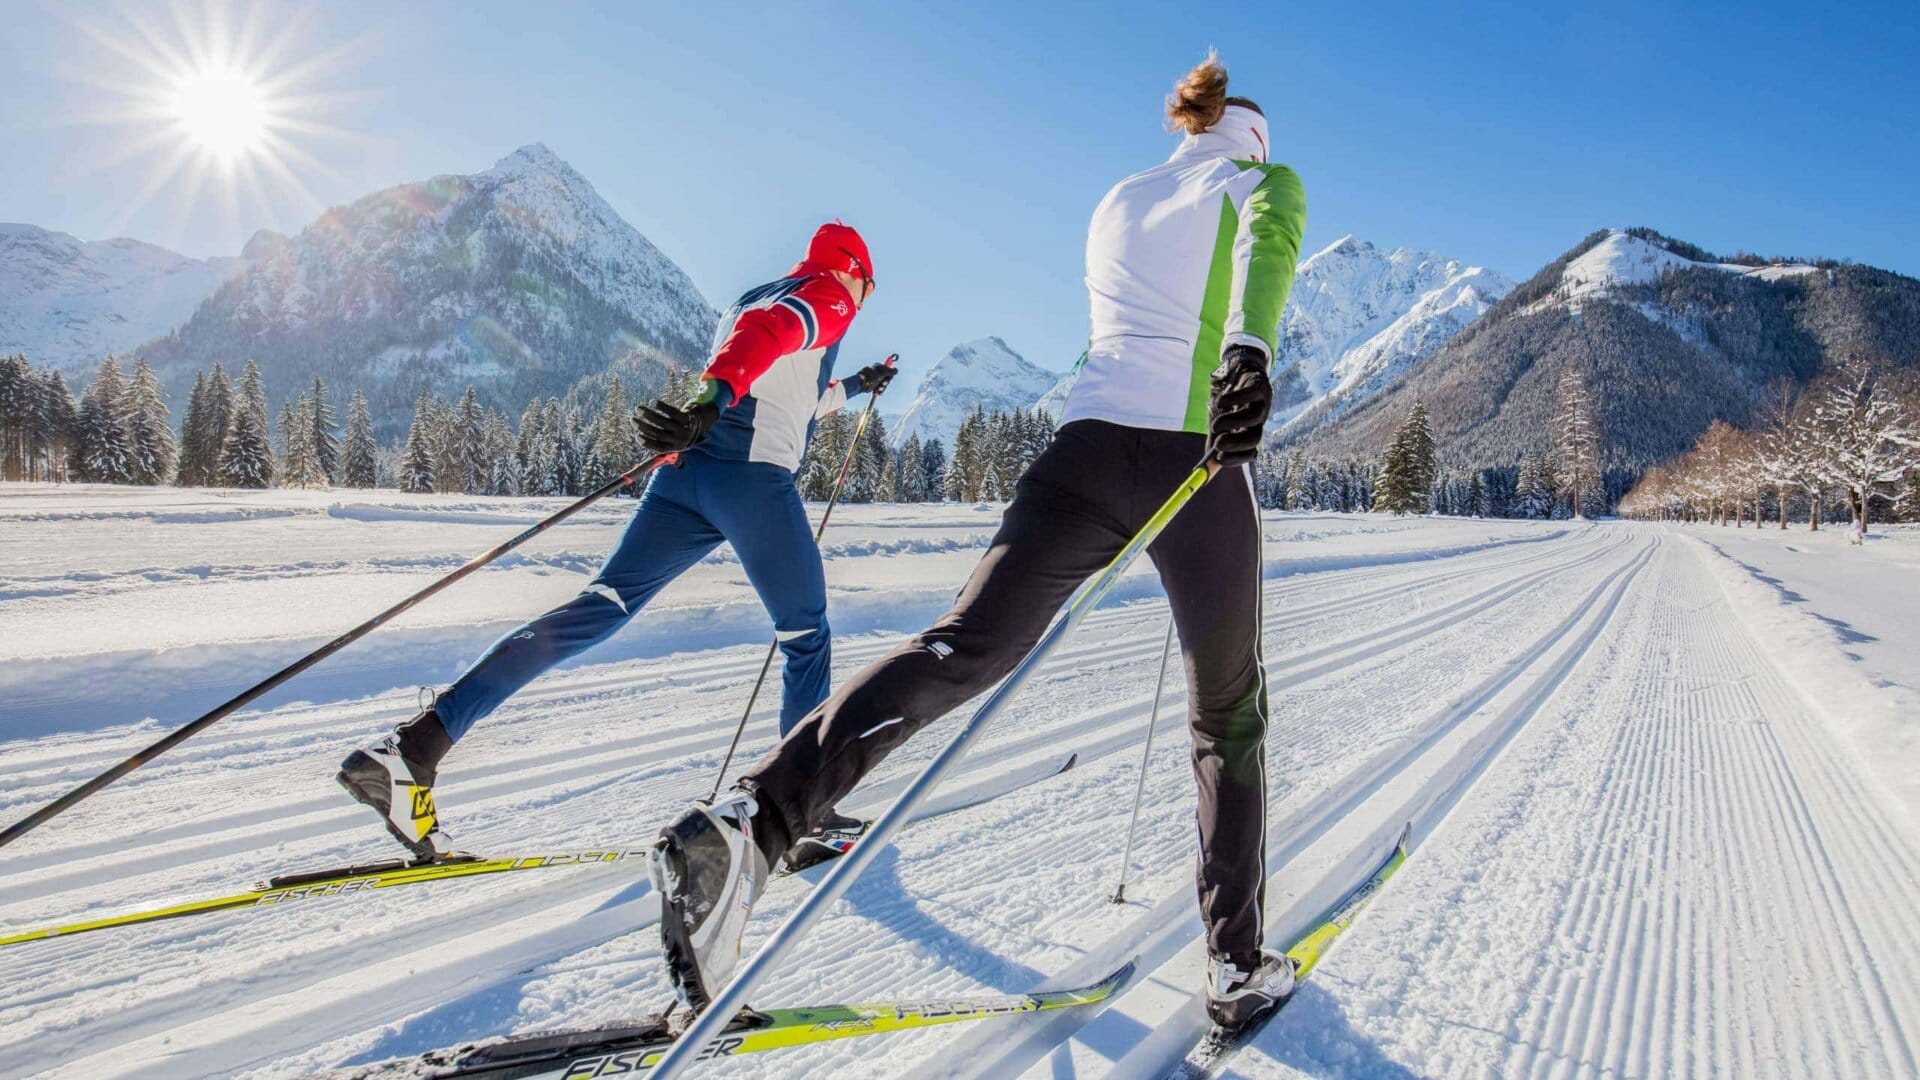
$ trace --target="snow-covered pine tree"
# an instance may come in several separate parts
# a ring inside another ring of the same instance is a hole
[[[400,490],[410,493],[431,493],[437,489],[435,439],[432,429],[436,421],[433,398],[430,393],[423,391],[415,404],[404,448],[400,477]]]
[[[888,456],[884,422],[877,412],[870,417],[862,433],[843,497],[846,501],[862,503],[873,502],[881,497]]]
[[[26,446],[29,438],[27,418],[28,402],[33,392],[31,384],[33,372],[22,354],[0,357],[0,479],[16,482],[25,478],[27,453]]]
[[[341,444],[336,432],[337,419],[330,401],[328,388],[321,377],[316,374],[309,394],[312,404],[309,419],[314,456],[325,487],[337,477]]]
[[[309,395],[303,393],[295,401],[291,420],[286,467],[281,477],[282,486],[298,488],[324,488],[330,483],[320,464],[316,442],[316,426],[313,419],[314,401]]]
[[[165,395],[150,366],[144,358],[137,358],[133,378],[127,392],[126,422],[131,455],[130,470],[131,481],[136,484],[157,485],[167,483],[172,477],[177,451]]]
[[[81,478],[89,482],[126,484],[133,482],[133,452],[128,422],[128,394],[125,380],[114,357],[109,355],[102,363],[93,382],[82,395],[78,420],[81,468]]]
[[[550,456],[550,443],[543,429],[543,410],[540,400],[534,399],[523,409],[516,438],[515,461],[517,472],[516,486],[520,495],[550,495],[545,486],[551,471]]]
[[[1525,519],[1538,519],[1546,517],[1549,506],[1549,493],[1545,492],[1538,461],[1531,454],[1522,457],[1519,467],[1515,488],[1510,505],[1510,516]]]
[[[72,463],[78,447],[78,406],[59,371],[49,369],[42,375],[40,408],[46,436],[44,478],[59,481],[67,479],[72,475]]]
[[[222,363],[216,361],[209,372],[201,420],[194,437],[199,443],[201,470],[195,481],[200,486],[223,486],[222,456],[235,405],[234,390]]]
[[[935,502],[944,501],[946,493],[947,458],[944,443],[939,438],[931,438],[922,444],[920,452],[920,485],[924,501]]]
[[[450,418],[449,449],[458,491],[475,495],[481,491],[487,469],[485,439],[485,413],[478,401],[476,388],[469,384]]]
[[[374,488],[379,482],[378,448],[372,429],[367,401],[363,393],[356,389],[349,404],[345,438],[341,445],[336,466],[335,480],[341,486],[351,488]]]
[[[889,464],[892,487],[890,496],[897,501],[905,503],[925,502],[924,476],[921,466],[923,446],[916,432],[903,443],[898,453],[890,456]]]
[[[640,459],[635,429],[623,386],[617,378],[611,381],[604,409],[598,420],[588,460],[587,486],[596,488],[622,473]]]
[[[1555,391],[1556,413],[1552,421],[1559,460],[1559,476],[1567,503],[1576,519],[1597,516],[1605,511],[1605,494],[1600,482],[1601,435],[1596,403],[1585,372],[1579,365],[1569,365],[1563,372]]]
[[[484,493],[492,495],[516,495],[518,474],[515,458],[516,441],[506,414],[497,410],[488,410],[485,431],[487,470]]]
[[[548,398],[542,409],[542,426],[551,442],[548,458],[550,473],[544,486],[546,493],[557,496],[574,495],[579,456],[572,440],[572,427],[558,397]]]
[[[294,428],[294,408],[292,399],[283,398],[283,402],[273,428],[274,459],[278,475],[284,476],[287,470],[292,435]]]
[[[1378,480],[1374,486],[1372,506],[1374,510],[1398,514],[1427,512],[1435,476],[1435,446],[1424,402],[1416,400],[1403,422],[1396,430],[1382,461]]]
[[[845,410],[840,410],[818,420],[800,468],[798,486],[803,500],[823,501],[829,498],[848,446],[851,430]]]
[[[267,419],[267,407],[262,376],[255,361],[249,360],[246,364],[222,445],[220,465],[220,479],[223,486],[239,488],[263,489],[271,486],[275,475],[271,437]],[[223,385],[224,379],[216,365],[215,379]]]
[[[204,372],[197,372],[182,419],[174,483],[179,486],[197,486],[204,469],[201,444],[196,438],[196,434],[205,424],[206,377]]]

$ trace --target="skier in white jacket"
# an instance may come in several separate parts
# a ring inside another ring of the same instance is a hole
[[[1227,96],[1227,70],[1211,55],[1183,79],[1168,100],[1169,126],[1186,134],[1167,162],[1116,183],[1094,212],[1086,251],[1092,322],[1090,344],[1056,438],[1023,477],[988,552],[946,616],[846,682],[713,806],[695,805],[664,829],[653,853],[654,877],[665,905],[662,928],[670,975],[684,1003],[702,1009],[731,975],[749,908],[790,839],[804,835],[875,765],[916,731],[1000,679],[1026,656],[1076,587],[1107,564],[1207,454],[1225,465],[1148,548],[1174,611],[1188,680],[1200,841],[1198,887],[1210,948],[1209,1009],[1217,1023],[1238,1027],[1291,993],[1294,974],[1288,958],[1263,949],[1266,691],[1260,655],[1261,536],[1249,469],[1272,401],[1269,377],[1279,318],[1293,279],[1305,217],[1304,189],[1293,170],[1269,162],[1268,123],[1254,102]]]

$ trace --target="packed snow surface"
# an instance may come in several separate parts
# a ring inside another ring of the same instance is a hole
[[[1916,768],[1895,695],[1911,690],[1917,605],[1881,582],[1911,569],[1920,537],[1899,532],[1864,549],[1748,530],[1274,513],[1265,516],[1265,664],[1271,692],[1267,922],[1271,944],[1300,931],[1377,863],[1404,822],[1413,824],[1411,859],[1238,1065],[1246,1076],[1910,1076],[1920,1072],[1920,836],[1885,773]],[[1126,905],[1109,903],[1153,694],[1167,607],[1144,564],[1025,690],[942,790],[1007,793],[906,830],[754,999],[764,1006],[1024,990],[1081,983],[1137,955],[1141,973],[1107,1008],[985,1021],[740,1058],[702,1071],[722,1076],[1159,1076],[1201,1033],[1199,925],[1192,890],[1192,794],[1181,665],[1173,664],[1152,750]],[[427,885],[0,948],[0,1051],[7,1075],[297,1076],[513,1031],[619,1021],[665,1003],[652,889],[632,861]],[[0,485],[0,820],[12,820],[558,505],[550,501],[346,492],[248,493]],[[579,590],[630,506],[600,505],[0,852],[0,933],[235,890],[273,872],[395,855],[382,830],[331,783],[339,757],[413,712],[415,684],[444,682],[496,633]],[[697,567],[608,644],[531,685],[461,742],[441,776],[440,811],[461,846],[492,853],[641,847],[674,809],[707,790],[766,645],[768,626],[735,562],[723,553]],[[842,506],[825,540],[839,680],[946,605],[992,534],[998,506]],[[898,750],[842,807],[879,810],[957,726],[956,714]],[[771,886],[748,933],[753,948],[805,894],[805,876]],[[771,745],[776,702],[763,698],[744,739],[749,759]],[[1072,771],[1041,779],[1065,752],[1081,755]]]

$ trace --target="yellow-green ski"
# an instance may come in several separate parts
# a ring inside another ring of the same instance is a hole
[[[1133,974],[1136,962],[1130,961],[1095,984],[1073,989],[1022,994],[891,1001],[745,1012],[699,1055],[706,1060],[953,1023],[1095,1005],[1113,996]],[[378,1064],[344,1074],[362,1080],[401,1075],[412,1077],[486,1077],[495,1080],[548,1077],[567,1078],[622,1076],[651,1068],[675,1041],[664,1014],[631,1026],[605,1027],[522,1036],[484,1044],[473,1044]]]
[[[1296,980],[1304,980],[1317,966],[1328,950],[1407,859],[1411,825],[1407,824],[1402,830],[1391,853],[1369,878],[1344,897],[1324,919],[1290,946],[1285,953],[1294,961]],[[1234,1053],[1253,1039],[1259,1032],[1287,1003],[1283,1002],[1235,1031],[1214,1027],[1173,1071],[1168,1074],[1166,1080],[1212,1080],[1223,1073]]]
[[[369,892],[375,890],[476,876],[568,866],[606,865],[641,853],[637,851],[564,852],[496,858],[462,855],[429,864],[396,860],[278,876],[257,884],[254,890],[65,924],[0,935],[0,947],[234,909],[258,909]]]

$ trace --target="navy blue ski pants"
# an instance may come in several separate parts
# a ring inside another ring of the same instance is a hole
[[[617,545],[588,586],[575,598],[499,638],[436,702],[435,707],[449,738],[457,741],[477,722],[538,675],[611,636],[670,582],[725,541],[731,543],[751,584],[772,616],[785,665],[780,729],[783,735],[828,696],[830,672],[830,641],[822,561],[791,471],[770,463],[721,460],[697,452],[684,455],[684,466],[664,468],[655,474]]]

